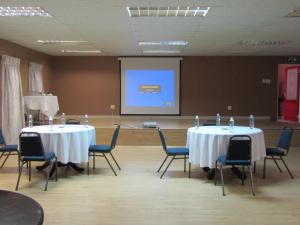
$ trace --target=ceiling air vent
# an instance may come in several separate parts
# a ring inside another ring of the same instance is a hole
[[[181,7],[177,6],[179,7],[127,7],[127,10],[130,17],[205,17],[210,9],[210,7],[191,7],[187,6],[185,7]]]

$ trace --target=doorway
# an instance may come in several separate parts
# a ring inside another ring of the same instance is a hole
[[[300,78],[300,64],[279,64],[278,85],[278,121],[295,122],[300,122],[299,108],[299,104]]]

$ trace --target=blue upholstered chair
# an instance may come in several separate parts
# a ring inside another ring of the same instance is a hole
[[[184,172],[186,172],[186,160],[188,155],[189,157],[189,149],[185,147],[173,147],[171,148],[167,147],[165,139],[163,133],[159,127],[158,130],[162,146],[166,154],[166,156],[163,162],[157,171],[158,172],[160,172],[160,168],[161,169],[168,158],[170,155],[172,158],[167,166],[163,172],[160,178],[161,180],[164,175],[173,161],[173,160],[180,159],[184,159]],[[189,162],[189,176],[190,178],[190,173],[191,165]]]
[[[235,135],[230,138],[230,139],[228,147],[228,150],[226,155],[220,155],[216,161],[215,168],[216,175],[215,176],[215,186],[216,184],[216,180],[217,170],[219,167],[221,176],[222,188],[223,196],[225,196],[224,184],[223,173],[223,167],[228,165],[233,166],[241,166],[244,174],[245,167],[248,167],[249,169],[251,181],[252,192],[253,196],[255,196],[253,180],[251,161],[251,137],[247,135]],[[242,177],[242,185],[244,185],[244,177]]]
[[[2,130],[0,127],[0,154],[1,152],[0,160],[1,160],[3,156],[3,160],[4,159],[2,163],[0,168],[2,168],[6,162],[9,156],[12,155],[19,155],[18,150],[18,145],[6,145],[2,132]]]
[[[117,175],[114,169],[106,156],[106,154],[110,154],[113,160],[117,166],[120,171],[121,169],[112,153],[112,151],[115,147],[116,145],[119,132],[120,128],[120,125],[117,125],[115,130],[113,134],[112,140],[110,145],[91,145],[89,148],[89,150],[88,157],[93,156],[93,169],[95,169],[95,156],[104,157],[115,175],[116,177]],[[89,175],[89,161],[88,159],[87,169]]]
[[[16,190],[18,190],[19,183],[22,172],[23,165],[27,163],[29,164],[29,181],[31,181],[31,162],[34,161],[49,162],[49,166],[46,177],[46,182],[45,189],[43,190],[47,191],[48,182],[49,176],[49,174],[54,163],[55,168],[56,178],[56,182],[57,180],[57,158],[54,152],[45,152],[44,149],[41,138],[39,133],[33,132],[23,132],[19,135],[20,155],[20,165],[19,174],[16,187]]]
[[[281,133],[278,145],[276,146],[278,147],[270,148],[266,148],[266,157],[264,158],[263,177],[264,178],[265,178],[266,172],[266,160],[268,159],[272,159],[276,165],[280,172],[282,172],[282,171],[277,162],[277,160],[281,160],[283,163],[289,174],[292,179],[294,178],[284,159],[282,158],[285,156],[287,156],[292,138],[293,134],[293,130],[292,128],[284,127],[281,131]]]

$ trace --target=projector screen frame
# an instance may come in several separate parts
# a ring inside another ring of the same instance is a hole
[[[120,80],[119,85],[119,94],[120,92],[119,99],[119,107],[120,105],[119,111],[119,115],[122,116],[181,116],[181,73],[182,67],[181,65],[183,58],[179,56],[154,56],[143,56],[139,57],[135,56],[126,56],[122,57],[118,57],[119,63],[119,76]],[[178,90],[178,113],[174,114],[142,114],[126,113],[122,113],[121,106],[122,108],[122,68],[121,63],[122,58],[176,58],[179,60],[179,64],[178,84],[179,85]]]

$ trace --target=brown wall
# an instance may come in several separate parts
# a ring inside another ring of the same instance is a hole
[[[63,112],[67,114],[77,115],[86,113],[94,115],[99,114],[109,115],[111,112],[110,105],[116,105],[116,113],[119,113],[119,97],[120,93],[119,62],[116,57],[54,57],[53,64],[53,93],[58,96],[60,108],[60,112]]]
[[[181,115],[187,116],[196,114],[203,115],[214,115],[218,112],[224,115],[246,116],[252,114],[259,116],[270,116],[275,120],[277,111],[277,84],[278,64],[285,62],[285,57],[184,57],[181,66]],[[120,83],[119,64],[117,57],[54,57],[53,64],[53,92],[58,96],[61,110],[69,114],[81,114],[85,113],[94,114],[110,114],[110,104],[116,104],[116,113],[119,113],[119,96],[120,92],[119,87]],[[270,85],[262,84],[262,78],[268,78],[272,80]],[[233,111],[227,111],[228,104],[233,107]]]
[[[277,84],[278,64],[285,62],[286,57],[185,57],[182,63],[181,102],[182,115],[192,115],[196,114],[203,115],[214,115],[218,112],[224,115],[246,116],[252,114],[259,116],[271,116],[274,120],[277,115]],[[263,78],[271,79],[271,85],[261,83]],[[227,110],[228,105],[232,105],[232,111]]]
[[[5,40],[0,39],[0,72],[1,70],[1,63],[2,55],[7,55],[19,58],[21,59],[20,71],[21,75],[23,91],[23,95],[27,95],[28,93],[28,80],[29,62],[35,62],[43,65],[43,74],[45,91],[51,90],[51,85],[52,87],[51,80],[52,82],[51,73],[52,75],[51,67],[52,69],[51,61],[51,57],[47,55],[27,48]],[[0,121],[2,117],[1,114],[2,110],[1,109],[1,104],[2,98],[0,98]],[[1,78],[0,81],[0,93],[2,93],[1,90],[2,85],[1,84]],[[0,123],[1,125],[1,120]]]

